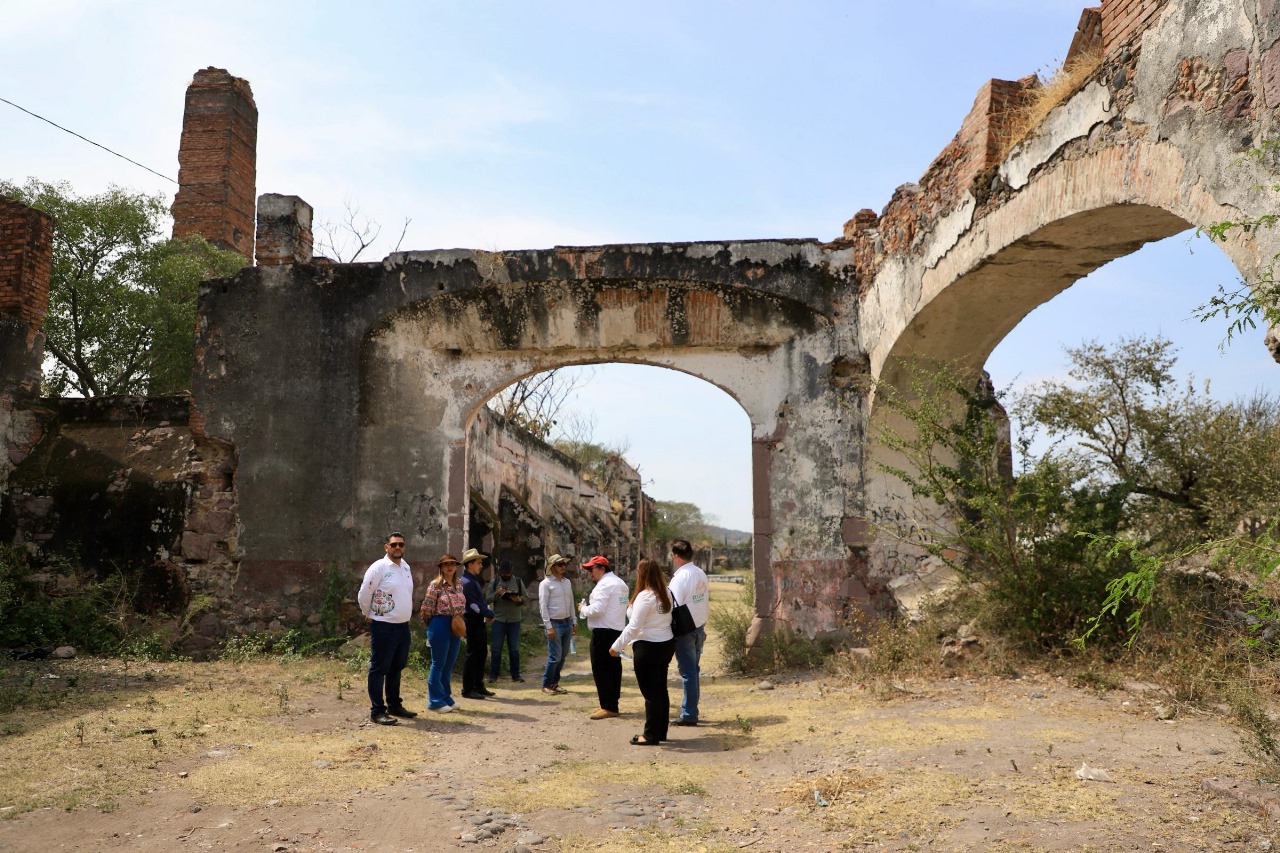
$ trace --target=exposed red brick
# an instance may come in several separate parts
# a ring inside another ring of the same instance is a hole
[[[179,156],[179,189],[173,204],[174,238],[200,234],[212,243],[239,253],[252,263],[254,257],[257,111],[248,81],[233,76],[223,69],[209,68],[196,73],[187,91]]]
[[[0,197],[0,315],[22,321],[27,327],[27,347],[32,345],[47,313],[52,259],[53,231],[50,216],[11,199]]]
[[[1101,10],[1102,24],[1102,47],[1104,54],[1133,41],[1149,28],[1167,0],[1102,0]]]
[[[1102,7],[1091,7],[1083,10],[1075,33],[1063,64],[1065,68],[1081,57],[1101,53],[1103,42]]]
[[[885,253],[902,251],[910,247],[922,226],[926,227],[954,208],[980,175],[995,166],[1004,147],[1012,122],[1025,103],[1031,89],[1039,83],[1032,75],[1017,81],[991,80],[980,90],[956,137],[939,155],[929,167],[918,186],[899,190],[890,202],[877,226]]]

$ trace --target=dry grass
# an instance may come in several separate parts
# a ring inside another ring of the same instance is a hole
[[[1053,109],[1073,96],[1101,64],[1101,53],[1090,53],[1080,55],[1067,64],[1059,68],[1038,88],[1027,93],[1027,101],[1013,116],[1006,128],[997,160],[1003,160],[1014,147],[1029,136],[1034,129],[1040,125]]]
[[[6,770],[0,781],[0,807],[11,806],[10,816],[48,805],[69,810],[85,805],[111,812],[124,801],[161,787],[182,786],[204,801],[238,805],[274,799],[290,803],[307,803],[350,793],[353,788],[374,789],[393,784],[406,758],[424,760],[433,740],[399,729],[378,730],[376,742],[361,733],[310,732],[296,722],[306,717],[308,705],[319,696],[335,697],[339,680],[352,678],[344,664],[329,661],[184,663],[128,664],[120,661],[80,660],[11,666],[0,680],[0,689],[25,682],[34,671],[41,682],[66,685],[55,703],[46,699],[0,715],[0,763]],[[348,690],[349,700],[362,703],[361,693]]]
[[[1047,765],[1024,769],[1023,774],[1010,774],[977,781],[934,768],[909,768],[870,774],[854,769],[792,782],[779,794],[829,831],[848,831],[854,839],[869,839],[906,833],[917,838],[957,826],[971,817],[977,808],[991,807],[1029,817],[1075,821],[1089,821],[1120,825],[1135,818],[1131,811],[1117,804],[1117,790],[1109,786],[1081,784],[1063,787],[1058,777],[1071,771]]]

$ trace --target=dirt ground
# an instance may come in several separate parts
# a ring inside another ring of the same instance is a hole
[[[1105,692],[1083,690],[1046,675],[908,683],[885,689],[828,673],[739,678],[719,674],[713,638],[705,665],[701,726],[671,729],[671,742],[655,748],[629,745],[642,722],[642,701],[628,671],[619,719],[588,721],[597,705],[585,653],[570,658],[562,683],[570,693],[550,698],[538,689],[539,661],[530,661],[523,685],[500,680],[490,701],[459,700],[460,713],[424,715],[393,729],[368,723],[362,673],[334,662],[261,660],[244,663],[133,664],[82,659],[13,666],[5,673],[4,689],[73,691],[76,701],[28,703],[0,719],[0,850],[438,851],[464,849],[551,851],[903,851],[1267,851],[1278,835],[1272,786],[1253,780],[1237,734],[1217,716],[1185,713],[1169,718],[1156,685],[1135,684]],[[409,691],[417,710],[425,705],[424,683]],[[680,683],[672,665],[671,696],[678,705]],[[1079,779],[1082,766],[1111,781]]]

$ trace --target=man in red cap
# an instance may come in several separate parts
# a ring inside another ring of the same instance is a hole
[[[579,614],[586,619],[592,633],[590,645],[590,661],[600,707],[588,717],[593,720],[619,716],[619,701],[623,671],[621,658],[610,655],[610,648],[621,634],[625,624],[629,593],[628,585],[613,572],[607,558],[597,555],[583,563],[582,567],[588,571],[595,585],[588,599],[579,604]]]

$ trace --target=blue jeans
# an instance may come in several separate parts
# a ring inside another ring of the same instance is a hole
[[[542,684],[543,688],[558,686],[564,661],[564,654],[567,649],[574,622],[572,618],[552,619],[551,624],[555,634],[547,637],[548,653],[548,658]]]
[[[700,660],[706,636],[704,625],[690,633],[675,639],[675,657],[683,685],[683,697],[680,712],[680,720],[697,723],[699,716],[698,706],[700,695]]]
[[[401,682],[401,673],[408,661],[411,634],[408,623],[390,623],[378,620],[370,620],[370,659],[367,684],[371,705],[371,715],[383,714],[390,708],[402,708],[403,704],[400,690]]]
[[[428,708],[434,710],[444,706],[452,706],[456,704],[451,694],[451,676],[461,645],[461,638],[454,636],[451,629],[451,617],[447,615],[435,615],[428,621],[427,635],[431,650],[431,661],[428,678]]]
[[[508,622],[496,621],[491,624],[491,655],[490,680],[496,680],[499,674],[501,662],[503,644],[505,643],[509,651],[510,673],[513,679],[520,676],[520,667],[519,640],[521,630],[521,623],[517,621]]]

